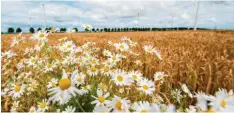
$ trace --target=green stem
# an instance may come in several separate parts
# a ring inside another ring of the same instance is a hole
[[[86,112],[85,111],[82,107],[79,102],[79,99],[78,101],[75,97],[75,99],[78,104],[78,105],[82,112]]]

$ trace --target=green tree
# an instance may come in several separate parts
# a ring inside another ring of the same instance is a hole
[[[30,33],[34,33],[34,31],[35,33],[34,28],[30,27],[32,28],[29,29]]]
[[[95,28],[92,28],[92,32],[95,32]]]
[[[120,28],[119,27],[117,31],[120,32]]]
[[[36,30],[39,31],[43,29],[39,28]]]
[[[104,32],[107,32],[107,28],[104,28]]]
[[[12,28],[8,28],[8,33],[14,33],[14,28],[10,27]]]
[[[49,31],[49,28],[45,28],[45,31]]]
[[[76,31],[74,32],[78,32],[78,28],[72,28]]]
[[[63,32],[63,28],[60,28],[60,32]]]
[[[17,28],[16,31],[16,33],[18,33],[22,32],[21,28]]]
[[[97,27],[96,31],[99,32],[99,29]]]

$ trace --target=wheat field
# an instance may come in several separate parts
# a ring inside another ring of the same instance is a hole
[[[153,79],[155,72],[164,72],[167,76],[162,84],[155,83],[155,92],[161,96],[166,103],[174,103],[182,111],[189,107],[190,104],[194,104],[196,100],[186,98],[182,100],[183,104],[179,105],[171,95],[171,91],[174,89],[180,89],[182,84],[186,84],[188,88],[192,92],[196,92],[201,91],[213,95],[220,88],[224,88],[228,90],[234,89],[234,31],[163,31],[159,32],[128,32],[94,33],[53,33],[48,35],[48,45],[53,46],[59,44],[59,39],[66,37],[77,45],[81,46],[87,42],[95,42],[97,47],[101,49],[96,53],[100,56],[100,60],[103,60],[102,51],[105,49],[109,49],[110,51],[114,51],[114,49],[108,46],[108,41],[116,43],[121,41],[121,37],[125,36],[129,38],[134,42],[138,42],[133,51],[142,55],[139,56],[129,56],[117,67],[127,71],[136,70],[140,71],[143,75],[149,79]],[[26,47],[34,47],[36,42],[33,42],[28,39],[32,34],[22,34],[22,36],[26,38],[24,44],[17,45],[12,49],[18,56],[10,63],[13,65],[21,59],[25,58],[24,51]],[[8,51],[11,44],[13,35],[14,36],[18,34],[1,34],[1,49],[2,53]],[[154,56],[145,54],[143,47],[146,45],[151,45],[159,51],[162,57],[162,61],[156,60]],[[2,89],[6,87],[8,83],[7,81],[17,70],[15,66],[11,66],[9,71],[2,71],[2,73],[7,72],[9,73],[1,75],[2,85]],[[11,104],[13,100],[7,97],[1,100],[2,106],[2,111],[9,111],[11,108]],[[19,111],[27,111],[30,107],[32,105],[36,106],[37,99],[23,103],[24,107],[20,108]],[[41,88],[42,93],[34,94],[41,98],[44,97],[44,98],[49,96],[43,92],[47,89]],[[128,95],[128,99],[132,102],[136,101],[138,97],[134,97],[134,95]],[[135,66],[134,62],[139,60],[143,61],[142,66]],[[147,98],[147,95],[146,98],[142,97],[142,100],[146,100],[152,103],[152,98]],[[85,105],[82,107],[87,111],[93,111]],[[41,77],[48,82],[51,77]],[[57,57],[56,54],[50,54],[49,57]],[[108,84],[105,80],[107,79],[103,77],[102,82]],[[2,61],[2,65],[6,64],[3,57]],[[110,88],[109,92],[114,91]],[[49,110],[53,111],[53,107]],[[82,109],[77,110],[82,112]],[[69,69],[67,69],[68,73]]]

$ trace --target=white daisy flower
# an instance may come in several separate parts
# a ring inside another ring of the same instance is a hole
[[[149,45],[144,45],[143,49],[148,53],[153,54],[153,51],[155,51],[155,47],[154,49],[153,46]]]
[[[216,97],[214,100],[209,103],[209,105],[211,105],[215,111],[225,112],[230,111],[228,112],[233,111],[234,111],[234,99],[233,95],[232,97],[229,97],[226,89],[218,89],[220,90],[215,93]]]
[[[99,65],[100,64],[98,59],[96,58],[90,58],[90,60],[89,60],[91,65]]]
[[[15,53],[10,50],[9,51],[3,52],[2,53],[2,57],[6,57],[8,59],[14,56],[16,56],[16,53]]]
[[[11,90],[8,88],[4,88],[1,92],[1,96],[3,96],[7,95],[7,93]]]
[[[48,33],[46,31],[42,32],[43,31],[38,31],[36,34],[35,32],[31,38],[30,36],[31,39],[44,42],[45,40],[47,43],[48,40],[47,36],[48,38]]]
[[[87,94],[91,89],[91,86],[89,85],[85,85],[87,86],[83,86],[81,87],[81,91],[83,94]]]
[[[35,63],[37,63],[39,59],[38,56],[34,56],[36,57],[31,57],[25,62],[29,65],[27,66],[33,66],[34,68],[37,64]]]
[[[23,62],[19,62],[18,64],[17,62],[17,69],[19,70],[23,68],[24,67],[25,67],[24,63]]]
[[[165,72],[156,72],[154,75],[154,80],[156,81],[163,80],[163,78],[167,75],[163,73]]]
[[[46,99],[43,99],[42,102],[38,102],[38,106],[37,104],[38,107],[37,112],[44,112],[50,108],[48,108],[49,104],[49,101],[48,103]]]
[[[45,64],[44,71],[44,72],[48,72],[53,71],[53,69],[57,67],[56,65],[58,65],[56,63],[52,62],[53,63],[49,63]]]
[[[83,73],[82,72],[78,73],[78,70],[76,70],[72,72],[72,76],[76,77],[75,78],[75,84],[78,86],[85,83],[85,81],[86,75]]]
[[[37,81],[33,80],[31,80],[32,82],[28,85],[27,90],[30,91],[35,91],[35,89],[36,89],[38,84]]]
[[[95,65],[91,65],[87,72],[90,76],[96,76],[97,75],[99,71]]]
[[[49,93],[49,95],[51,95],[51,97],[49,98],[49,102],[50,101],[54,102],[59,100],[57,98],[63,98],[61,99],[60,100],[60,101],[67,102],[67,100],[69,100],[71,96],[69,95],[76,96],[76,93],[82,95],[83,93],[75,87],[75,77],[74,75],[69,78],[68,77],[65,71],[63,69],[63,75],[61,79],[60,78],[58,86],[48,89]]]
[[[58,82],[58,79],[54,78],[53,77],[49,83],[48,82],[47,88],[51,88],[57,86]]]
[[[104,49],[102,53],[105,57],[106,56],[110,57],[112,54],[109,50]]]
[[[109,66],[107,67],[112,68],[115,66],[116,66],[117,63],[115,62],[110,61],[112,60],[107,60],[101,63],[105,66]]]
[[[63,110],[62,113],[74,113],[76,109],[76,107],[73,108],[72,106],[67,106],[67,109],[66,107],[64,112]]]
[[[145,78],[141,79],[143,80],[137,82],[137,86],[139,86],[138,90],[142,91],[146,94],[148,95],[152,95],[155,90],[154,82]]]
[[[131,47],[136,47],[137,43],[137,42],[130,41],[129,44]]]
[[[186,113],[195,113],[196,111],[196,110],[195,106],[190,105],[188,109],[187,107],[185,110]]]
[[[141,101],[139,102],[135,102],[132,107],[135,111],[136,112],[146,113],[147,112],[154,112],[154,108],[152,107],[148,101],[142,101],[144,102]]]
[[[159,51],[155,50],[152,52],[156,55],[157,59],[161,61],[162,60],[163,60],[161,55]]]
[[[198,94],[197,92],[195,96],[197,101],[196,106],[203,111],[207,111],[208,110],[208,106],[207,103],[208,105],[207,98],[208,97],[205,93],[201,92],[198,92]]]
[[[38,51],[42,50],[41,49],[45,44],[45,42],[39,42],[35,45],[34,50]]]
[[[107,96],[108,98],[110,94],[108,92],[105,94],[104,95],[102,90],[97,90],[97,97],[93,96],[91,96],[97,100],[92,101],[91,104],[96,104],[96,106],[102,106],[106,105],[110,103],[110,100],[106,100]]]
[[[30,106],[29,113],[37,113],[36,109],[33,105],[31,108]]]
[[[110,66],[106,65],[105,65],[101,68],[100,72],[104,75],[109,76],[112,72],[110,68]]]
[[[130,75],[132,79],[136,81],[138,81],[142,80],[142,73],[139,71],[132,71],[128,73],[129,77]]]
[[[23,85],[15,85],[17,84],[13,85],[13,88],[12,86],[10,93],[9,91],[9,95],[12,95],[14,99],[15,98],[19,98],[24,92],[24,90],[25,86]]]
[[[121,43],[115,43],[114,46],[117,50],[124,51],[128,51],[129,49],[129,45],[127,43],[123,42]]]
[[[182,88],[183,91],[189,95],[189,97],[191,97],[192,99],[193,95],[192,94],[186,85],[187,84],[182,84],[181,88]]]
[[[169,104],[169,106],[168,104],[165,112],[168,112],[173,113],[177,110],[176,109],[175,105],[171,104]]]
[[[112,79],[117,86],[121,86],[128,85],[126,86],[132,85],[130,84],[134,82],[133,79],[131,79],[131,77],[127,75],[127,73],[123,70],[117,69],[119,70],[115,70],[112,74],[111,73]]]
[[[142,66],[143,64],[141,60],[137,60],[133,62],[135,63],[135,64],[139,66]]]
[[[76,63],[75,61],[77,60],[74,58],[77,58],[73,55],[68,55],[70,56],[65,56],[67,57],[63,58],[62,64],[65,65],[72,65]]]
[[[21,32],[16,36],[12,37],[13,39],[11,44],[10,47],[12,47],[19,44],[21,42],[26,38],[21,36],[22,34],[22,32]]]
[[[98,84],[98,89],[103,91],[107,91],[107,86],[105,84],[101,83]]]
[[[18,107],[19,107],[19,101],[14,101],[11,107],[11,111],[10,109],[11,112],[16,112]]]
[[[125,98],[122,99],[122,98],[115,95],[114,94],[114,98],[112,98],[111,103],[110,105],[109,103],[110,108],[114,109],[113,110],[113,112],[129,112],[130,105],[129,107],[130,103],[130,100],[128,100]]]
[[[98,106],[96,105],[93,111],[95,113],[109,113],[109,112],[111,109],[105,106]]]

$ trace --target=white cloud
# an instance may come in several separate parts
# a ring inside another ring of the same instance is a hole
[[[95,1],[82,1],[74,2],[76,1],[68,2],[63,1],[59,2],[21,2],[15,2],[2,1],[2,30],[7,32],[7,28],[11,26],[14,27],[21,27],[27,32],[30,25],[29,17],[31,17],[32,26],[36,28],[44,26],[44,20],[43,9],[42,4],[45,4],[46,14],[46,18],[47,26],[52,27],[78,27],[81,29],[81,24],[90,24],[96,27],[134,27],[137,25],[141,26],[164,27],[170,27],[171,21],[172,16],[174,16],[174,22],[173,26],[185,26],[192,27],[194,22],[194,17],[196,9],[196,2],[192,1],[182,1],[178,2],[174,1],[161,2],[157,1]],[[234,14],[233,16],[234,8],[234,2],[228,1],[226,2],[200,2],[200,8],[198,17],[198,26],[207,27],[212,27],[213,23],[211,22],[216,22],[218,28],[223,28],[234,29]],[[139,22],[138,19],[138,12],[139,14]]]

